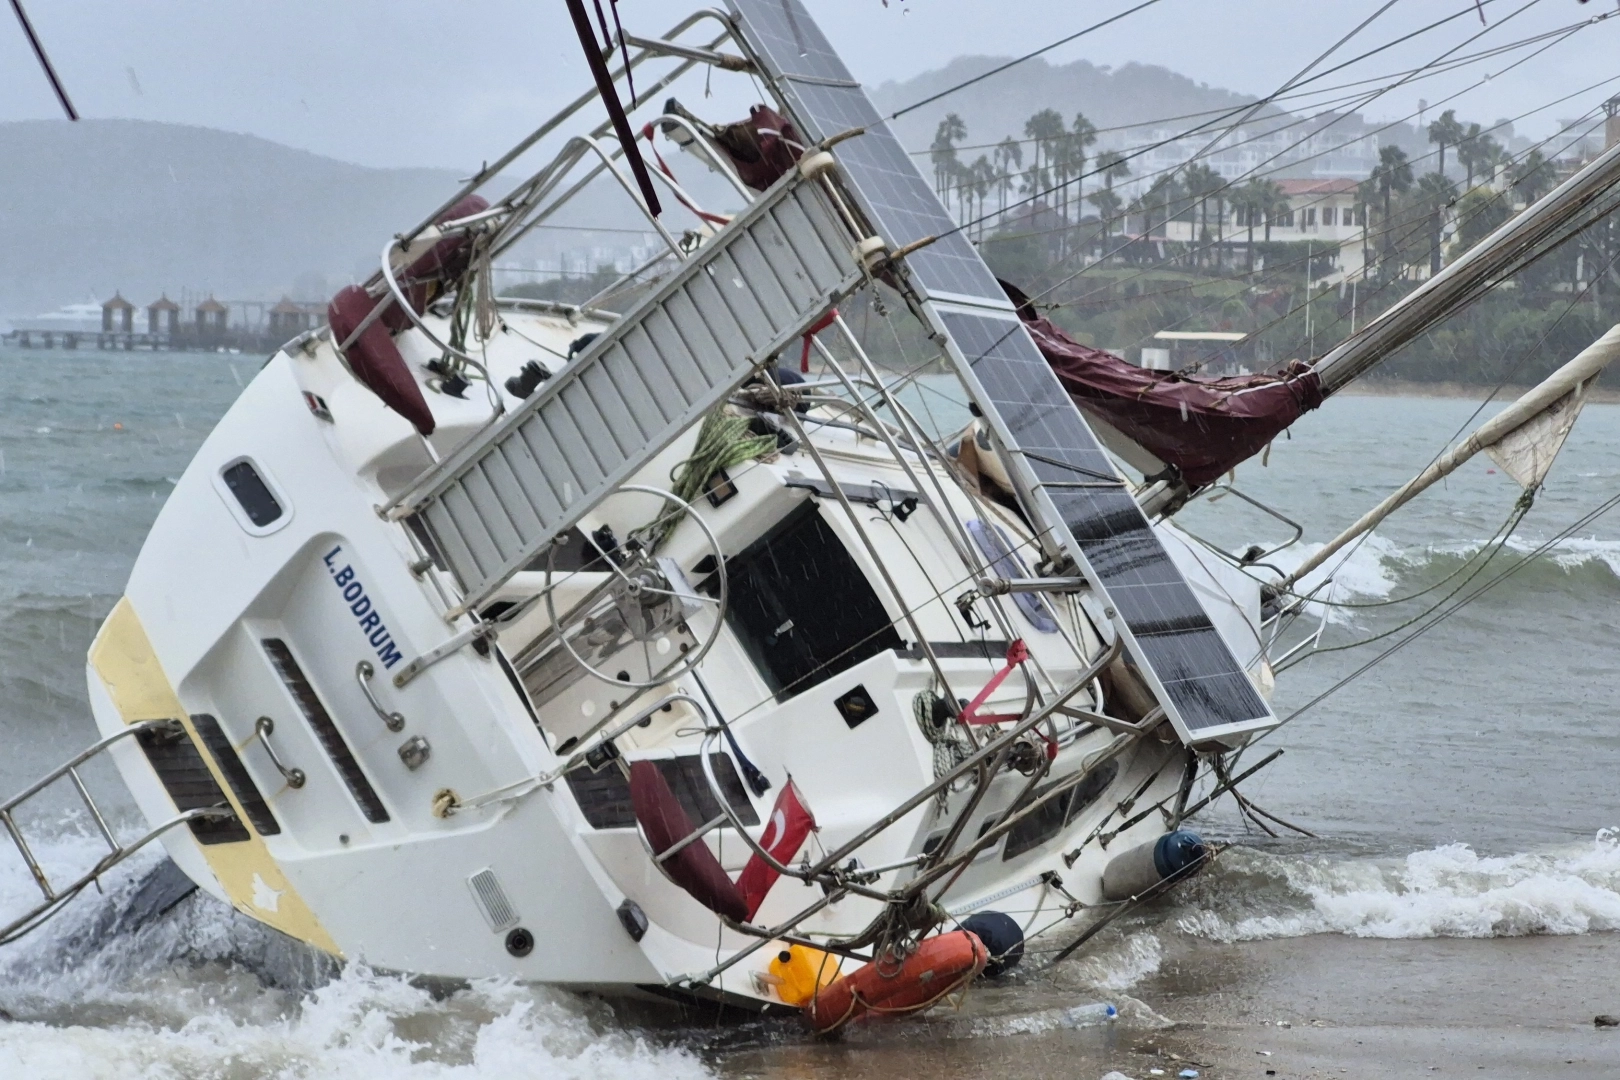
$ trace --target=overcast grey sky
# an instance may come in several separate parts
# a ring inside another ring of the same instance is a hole
[[[252,0],[27,0],[28,8],[78,106],[86,116],[154,119],[253,133],[282,143],[369,165],[430,165],[462,169],[496,155],[589,81],[562,0]],[[1160,0],[1154,6],[1050,54],[1054,63],[1083,58],[1099,64],[1152,63],[1237,92],[1265,94],[1382,5],[1382,0]],[[909,77],[964,54],[1018,55],[1131,6],[1130,0],[807,0],[857,76],[869,83]],[[1453,103],[1465,117],[1484,121],[1515,114],[1620,73],[1620,18],[1611,18]],[[1471,0],[1401,0],[1338,54],[1344,59],[1456,11],[1466,16],[1330,80],[1384,74],[1431,60],[1482,30]],[[1615,0],[1485,0],[1493,29],[1465,52],[1501,44],[1615,10]],[[0,10],[0,121],[58,116],[54,101],[9,13]],[[1508,58],[1397,90],[1367,110],[1369,117],[1393,118],[1463,87],[1514,58]],[[656,34],[692,8],[664,0],[620,0],[621,15],[630,31]],[[1620,90],[1620,80],[1543,113],[1520,132],[1548,131],[1556,117],[1576,115]]]

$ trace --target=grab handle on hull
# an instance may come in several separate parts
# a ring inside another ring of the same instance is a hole
[[[356,664],[356,678],[361,690],[370,706],[391,732],[401,731],[405,725],[405,718],[398,712],[389,712],[383,707],[374,694],[369,681],[374,673],[374,668],[368,661],[362,660]]]
[[[298,768],[285,766],[269,741],[269,736],[274,732],[274,720],[267,716],[260,716],[256,722],[255,730],[273,765],[281,774],[289,786],[296,789],[304,787],[307,777],[303,770]]]

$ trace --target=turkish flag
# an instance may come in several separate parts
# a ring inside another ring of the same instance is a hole
[[[793,782],[789,780],[779,795],[759,844],[780,864],[787,865],[799,851],[809,833],[817,828],[813,815],[803,802]],[[752,919],[780,875],[755,852],[744,867],[736,883],[746,903],[747,919]]]

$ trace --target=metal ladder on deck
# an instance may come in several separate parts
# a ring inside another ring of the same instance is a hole
[[[393,504],[388,516],[407,520],[425,532],[461,587],[462,600],[452,617],[477,605],[769,361],[865,279],[854,252],[859,239],[838,210],[818,170],[832,167],[831,155],[812,153],[693,254],[657,289],[594,341],[579,359],[508,416],[440,462]]]
[[[162,719],[137,722],[96,742],[0,806],[0,821],[28,867],[44,899],[25,914],[0,927],[0,945],[8,944],[37,927],[90,884],[170,829],[198,818],[235,816],[229,806],[201,807],[181,812],[128,844],[118,841],[80,775],[79,768],[121,740],[149,732],[183,733],[184,729],[179,720]],[[65,887],[53,884],[15,821],[15,810],[64,776],[69,778],[110,850],[88,870]]]

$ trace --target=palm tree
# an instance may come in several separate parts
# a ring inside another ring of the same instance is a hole
[[[979,239],[983,239],[984,204],[999,177],[998,171],[986,156],[981,154],[965,170],[965,180],[978,204],[978,211],[975,217],[978,221]]]
[[[1223,182],[1221,176],[1210,167],[1200,162],[1194,162],[1183,170],[1182,182],[1188,195],[1194,200],[1196,210],[1194,220],[1200,224],[1194,232],[1194,244],[1201,242],[1208,234],[1208,201],[1221,189]]]
[[[1362,229],[1362,277],[1367,278],[1368,269],[1372,264],[1370,217],[1371,208],[1375,203],[1378,196],[1378,171],[1376,167],[1372,174],[1365,180],[1358,183],[1356,194],[1356,205]]]
[[[1000,211],[1004,215],[1015,170],[1023,168],[1023,155],[1021,144],[1009,135],[994,148],[995,161],[998,171],[998,179],[1000,190]]]
[[[1181,197],[1179,186],[1174,175],[1166,175],[1159,178],[1133,201],[1130,212],[1141,214],[1143,218],[1141,232],[1142,238],[1150,238],[1156,230],[1164,227],[1175,214],[1175,208]]]
[[[1034,171],[1045,173],[1053,169],[1055,163],[1052,158],[1058,142],[1067,133],[1062,115],[1049,107],[1034,114],[1024,124],[1024,133],[1034,144]]]
[[[1095,126],[1081,113],[1076,113],[1066,143],[1075,179],[1075,205],[1079,207],[1083,200],[1083,179],[1085,162],[1088,156],[1088,148],[1096,143],[1098,138]],[[1077,208],[1076,217],[1080,216],[1080,212]]]
[[[1275,220],[1289,213],[1292,209],[1292,202],[1279,182],[1264,181],[1264,189],[1267,194],[1267,200],[1261,209],[1264,217],[1265,240],[1270,243],[1272,225]]]
[[[1279,205],[1287,206],[1287,200],[1280,185],[1273,181],[1256,178],[1232,191],[1228,198],[1239,217],[1239,223],[1247,227],[1247,272],[1253,274],[1255,267],[1254,232],[1258,220],[1264,220],[1268,242],[1272,216]]]
[[[1095,172],[1102,177],[1105,185],[1108,189],[1112,190],[1115,180],[1128,178],[1131,174],[1128,162],[1124,155],[1117,151],[1106,151],[1098,156]]]
[[[1122,198],[1108,186],[1094,191],[1085,198],[1096,207],[1103,230],[1102,234],[1105,245],[1111,233],[1111,226],[1123,202]]]
[[[1380,148],[1380,161],[1372,173],[1382,199],[1383,216],[1381,225],[1384,233],[1383,256],[1386,260],[1392,252],[1391,201],[1394,193],[1405,193],[1413,184],[1413,170],[1405,152],[1398,147],[1392,145]]]
[[[1438,172],[1443,176],[1445,172],[1446,150],[1448,146],[1459,146],[1466,133],[1461,123],[1457,121],[1454,110],[1447,109],[1436,121],[1429,124],[1427,130],[1429,142],[1439,146],[1439,157]]]
[[[1497,167],[1511,160],[1510,156],[1498,141],[1489,135],[1482,135],[1475,142],[1474,156],[1476,167],[1481,175],[1482,183],[1489,184],[1494,180]]]
[[[949,184],[956,174],[959,165],[956,154],[956,141],[966,138],[967,130],[965,124],[957,113],[949,113],[938,125],[930,150],[930,156],[935,172],[935,187],[943,202],[948,200]]]
[[[1512,187],[1527,205],[1535,202],[1552,187],[1554,178],[1548,163],[1540,151],[1532,149],[1526,157],[1511,169],[1509,174]]]
[[[1488,177],[1503,155],[1502,147],[1493,137],[1483,133],[1479,123],[1470,124],[1457,148],[1457,157],[1464,166],[1467,174],[1466,187],[1473,188],[1475,175],[1483,172]]]
[[[1429,218],[1430,259],[1430,277],[1439,273],[1441,268],[1441,250],[1442,216],[1445,208],[1453,203],[1457,196],[1456,186],[1439,172],[1425,174],[1419,179],[1416,195],[1418,204],[1427,209]]]

